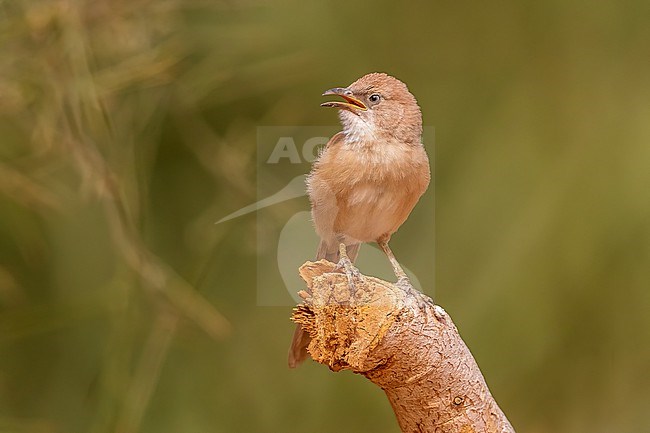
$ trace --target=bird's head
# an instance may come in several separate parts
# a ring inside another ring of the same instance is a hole
[[[350,141],[373,142],[380,140],[396,140],[403,143],[419,145],[421,140],[422,125],[421,112],[416,100],[402,81],[384,73],[370,73],[360,78],[347,87],[330,89],[324,92],[322,96],[335,95],[342,97],[344,101],[334,101],[322,103],[321,106],[338,108],[341,121],[346,135]]]

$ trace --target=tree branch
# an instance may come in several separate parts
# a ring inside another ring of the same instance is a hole
[[[292,320],[302,326],[312,339],[308,349],[313,359],[335,371],[347,369],[365,376],[385,391],[403,432],[478,433],[514,433],[514,430],[490,393],[479,368],[448,314],[419,292],[411,293],[389,282],[359,274],[350,276],[340,272],[333,263],[322,260],[305,263],[300,269],[300,274],[307,284],[309,291],[301,291],[300,295],[305,301],[294,309]]]

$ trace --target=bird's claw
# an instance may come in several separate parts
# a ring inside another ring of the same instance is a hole
[[[429,308],[435,305],[433,299],[427,295],[421,292],[414,288],[407,276],[403,276],[398,278],[396,285],[400,289],[404,290],[408,297],[413,298],[417,303],[418,308],[422,311],[426,311],[428,307]]]
[[[360,271],[355,267],[349,258],[347,254],[347,249],[344,244],[340,244],[339,252],[340,256],[338,263],[336,265],[335,270],[339,271],[343,271],[347,277],[349,289],[351,294],[354,295],[357,291],[355,281],[360,281],[362,278]]]

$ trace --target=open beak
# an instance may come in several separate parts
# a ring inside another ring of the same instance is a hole
[[[325,102],[319,105],[326,107],[330,107],[342,109],[346,109],[353,112],[356,110],[365,111],[369,108],[361,101],[353,96],[353,92],[347,88],[333,88],[324,92],[322,96],[332,95],[336,95],[341,97],[346,101],[337,101]]]

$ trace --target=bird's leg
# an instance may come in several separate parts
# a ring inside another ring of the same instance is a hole
[[[409,295],[417,300],[419,308],[423,310],[427,304],[430,305],[434,305],[433,300],[428,296],[422,293],[413,287],[408,277],[395,257],[388,244],[388,239],[381,239],[377,241],[377,243],[388,258],[393,268],[394,273],[397,278],[396,286],[404,290]]]
[[[394,274],[398,279],[398,283],[405,282],[410,286],[410,282],[406,274],[399,263],[396,259],[393,253],[388,244],[388,240],[382,239],[377,242],[384,253],[385,253],[389,260],[393,268]]]
[[[357,268],[353,264],[347,254],[347,246],[343,243],[339,243],[339,253],[340,257],[336,267],[337,270],[342,270],[346,275],[348,282],[349,289],[352,294],[356,293],[356,287],[355,280],[361,280],[362,278],[361,274]]]

